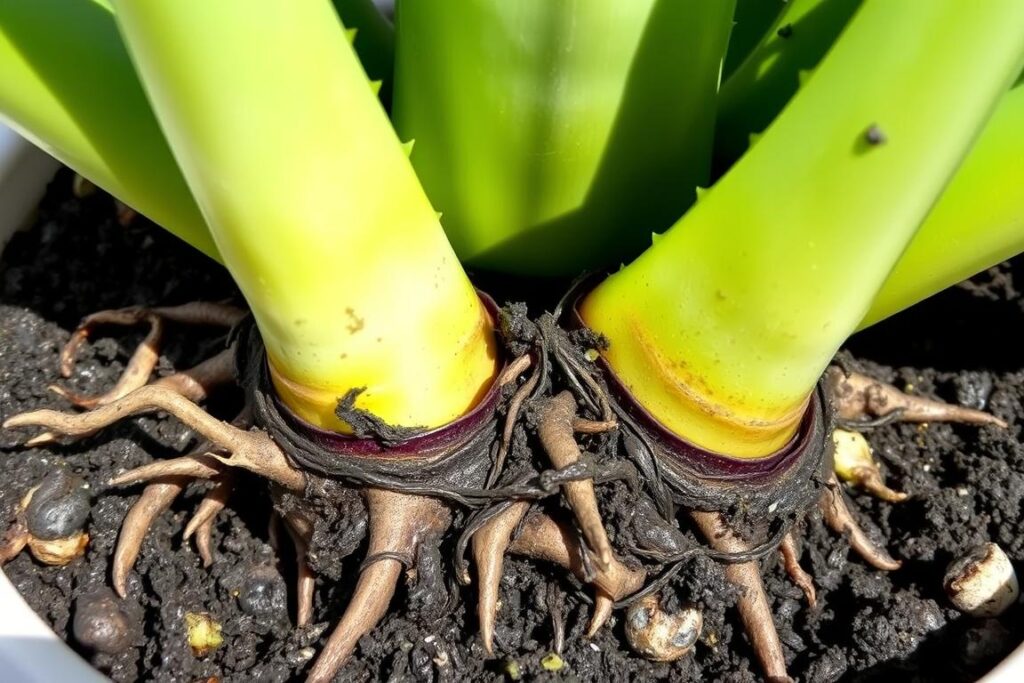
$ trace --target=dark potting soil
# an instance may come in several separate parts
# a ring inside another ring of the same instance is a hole
[[[862,520],[905,565],[891,574],[868,568],[812,514],[803,530],[803,565],[814,574],[820,607],[810,610],[773,555],[761,562],[791,674],[804,681],[869,680],[974,680],[1014,648],[1024,633],[1024,610],[1018,604],[999,619],[978,620],[952,609],[941,588],[944,569],[953,558],[986,541],[996,541],[1018,564],[1024,557],[1024,538],[1019,523],[1024,495],[1024,449],[1019,441],[1024,383],[1020,352],[1024,345],[1024,300],[1013,287],[1013,275],[1024,271],[1024,260],[995,269],[853,339],[849,346],[855,366],[913,392],[983,408],[1011,422],[1010,430],[932,424],[883,426],[867,434],[890,485],[914,495],[898,506],[853,493]],[[3,569],[36,612],[101,671],[118,681],[299,680],[346,605],[363,554],[362,546],[317,584],[313,627],[292,629],[294,557],[286,543],[277,551],[268,543],[269,500],[259,480],[242,482],[213,532],[218,561],[205,570],[193,546],[180,536],[205,487],[195,483],[155,522],[142,547],[121,608],[130,645],[118,654],[95,653],[74,637],[72,623],[109,584],[110,559],[121,523],[141,487],[111,488],[104,482],[127,468],[190,451],[197,439],[175,421],[158,415],[128,419],[92,437],[66,446],[23,448],[26,431],[0,431],[0,515],[7,524],[23,494],[55,468],[65,467],[89,482],[92,503],[87,554],[63,568],[41,566],[24,552]],[[133,305],[160,305],[238,297],[224,270],[140,218],[128,228],[118,225],[111,200],[99,194],[80,201],[69,195],[70,177],[62,173],[54,182],[31,229],[14,237],[0,262],[0,418],[42,407],[69,409],[48,387],[55,382],[89,394],[112,386],[144,331],[138,329],[99,335],[83,348],[71,380],[59,380],[58,352],[81,317],[96,310]],[[626,647],[620,616],[590,642],[581,637],[590,610],[564,572],[548,565],[507,558],[496,637],[498,659],[486,659],[478,639],[473,585],[442,608],[416,599],[414,587],[400,586],[389,615],[359,646],[338,680],[510,680],[517,669],[525,680],[594,680],[753,681],[760,673],[732,608],[735,597],[715,563],[700,558],[683,569],[675,589],[678,601],[696,603],[704,612],[704,631],[693,655],[675,664],[651,664]],[[223,339],[205,330],[170,328],[158,373],[193,364],[222,348]],[[222,625],[223,644],[201,658],[194,655],[185,639],[187,613],[207,613]],[[566,637],[562,669],[547,672],[540,662],[552,646],[551,603],[563,613]],[[228,389],[215,396],[208,408],[227,418],[241,405],[237,391]],[[500,299],[517,291],[489,278],[480,281]],[[537,296],[530,309],[535,314],[554,302]]]

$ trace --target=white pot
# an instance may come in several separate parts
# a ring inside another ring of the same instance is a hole
[[[0,674],[0,680],[18,681],[22,683],[50,683],[57,681],[94,683],[108,680],[99,674],[58,638],[24,601],[4,574],[0,572]],[[59,164],[0,124],[0,253],[12,233],[26,223]],[[1024,680],[1024,643],[980,682],[985,683],[1018,683]]]
[[[38,617],[21,597],[4,573],[0,571],[0,680],[27,683],[51,683],[57,681],[99,683],[106,680],[57,637],[47,624]],[[0,253],[14,232],[28,221],[58,167],[57,162],[0,124]]]

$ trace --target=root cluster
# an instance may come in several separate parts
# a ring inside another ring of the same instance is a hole
[[[706,465],[692,466],[665,439],[650,430],[609,386],[606,369],[590,360],[602,343],[584,330],[564,331],[559,310],[534,322],[519,308],[504,310],[501,326],[512,358],[483,405],[456,425],[428,434],[410,434],[397,442],[380,420],[365,423],[388,432],[338,444],[300,426],[269,398],[257,338],[234,334],[226,351],[191,369],[151,382],[165,322],[233,327],[243,321],[244,311],[212,303],[180,307],[105,311],[86,318],[60,355],[63,375],[71,375],[77,350],[99,325],[149,325],[149,331],[116,385],[99,396],[85,396],[60,388],[54,390],[83,412],[36,411],[8,418],[3,427],[44,429],[25,443],[30,446],[87,436],[130,416],[161,410],[191,427],[203,440],[192,453],[129,470],[108,483],[113,486],[144,486],[125,520],[112,561],[111,584],[121,597],[151,524],[194,479],[212,483],[185,529],[206,566],[215,561],[214,521],[229,502],[241,468],[265,478],[280,521],[296,548],[298,626],[312,620],[316,573],[308,553],[324,523],[317,506],[332,505],[325,479],[362,495],[368,522],[365,554],[351,602],[307,674],[310,681],[331,681],[365,635],[385,616],[402,575],[423,580],[445,534],[459,533],[453,570],[462,583],[476,582],[478,626],[485,651],[494,654],[504,560],[508,553],[559,567],[589,593],[593,606],[586,634],[590,638],[606,625],[615,609],[628,608],[626,633],[632,646],[645,657],[663,662],[686,656],[700,639],[701,621],[698,607],[660,598],[677,587],[680,568],[700,555],[721,562],[726,579],[739,588],[736,609],[768,680],[788,680],[785,661],[761,578],[760,558],[778,552],[785,570],[813,608],[818,603],[812,577],[801,567],[795,528],[816,505],[825,524],[846,538],[863,560],[882,570],[897,570],[901,563],[873,543],[857,521],[831,468],[830,403],[836,403],[843,426],[850,429],[877,424],[879,419],[949,419],[1000,426],[998,419],[910,396],[863,376],[831,369],[817,411],[809,419],[806,439],[773,468],[751,474],[710,476]],[[198,406],[217,386],[234,381],[236,372],[248,398],[246,409],[227,423]],[[626,486],[644,535],[625,533],[621,509],[609,505],[602,486]],[[0,561],[8,560],[30,541],[26,520],[22,516],[12,524],[0,553]],[[473,571],[462,557],[470,548]],[[564,628],[555,626],[559,650]]]

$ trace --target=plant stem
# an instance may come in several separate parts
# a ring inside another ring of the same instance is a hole
[[[734,0],[679,2],[672,0],[590,0],[570,3],[536,0],[402,0],[397,15],[398,42],[394,118],[402,139],[416,139],[412,160],[461,259],[476,266],[508,272],[571,275],[639,253],[652,230],[666,229],[694,201],[696,185],[707,185],[713,112],[718,76],[730,26]]]
[[[249,302],[265,343],[275,385],[282,399],[307,422],[339,430],[351,429],[333,413],[339,397],[362,387],[355,405],[394,425],[434,427],[446,423],[466,412],[487,389],[497,367],[491,321],[453,253],[381,105],[373,93],[329,1],[263,0],[256,9],[248,0],[152,2],[115,0],[117,21],[167,139],[206,218],[227,265]]]
[[[741,457],[767,456],[792,437],[815,383],[841,343],[856,328],[885,279],[1024,60],[1024,3],[1004,0],[968,7],[958,0],[900,3],[867,1],[815,72],[757,144],[666,234],[632,264],[604,281],[582,304],[585,321],[612,341],[605,358],[636,399],[669,429],[710,450]]]
[[[30,2],[0,1],[0,117],[28,139],[82,175],[209,256],[219,259],[218,252],[151,110],[121,40],[111,10],[103,3],[90,0],[34,0]]]

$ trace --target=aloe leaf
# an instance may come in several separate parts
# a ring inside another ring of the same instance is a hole
[[[226,265],[246,296],[262,335],[277,390],[287,404],[309,422],[337,430],[349,429],[334,413],[338,397],[362,388],[355,404],[392,424],[433,427],[464,414],[488,387],[496,365],[489,317],[457,260],[398,140],[328,0],[265,0],[256,6],[247,0],[114,1],[118,24],[170,146],[208,222]]]
[[[194,200],[174,160],[142,90],[106,3],[89,0],[0,0],[0,117],[25,137],[108,192],[211,257],[220,258]]]
[[[345,27],[355,31],[354,48],[370,80],[382,82],[382,88],[379,95],[386,107],[390,103],[394,70],[395,37],[394,28],[390,21],[382,15],[372,0],[333,0],[334,7]]]
[[[958,0],[906,3],[866,0],[809,81],[770,126],[758,143],[670,230],[632,264],[603,282],[582,304],[585,321],[612,341],[606,359],[640,402],[670,429],[711,450],[743,457],[767,456],[792,437],[814,384],[841,343],[858,326],[886,278],[1024,62],[1024,4],[1010,0],[968,6]]]
[[[722,69],[722,79],[726,80],[743,62],[758,44],[787,4],[786,0],[737,0],[733,25]]]
[[[397,9],[397,61],[393,118],[402,139],[417,141],[411,159],[460,257],[476,267],[529,274],[571,274],[633,256],[645,246],[650,232],[666,229],[694,201],[696,185],[707,185],[715,95],[732,15],[734,0],[588,0],[584,2],[553,2],[549,0],[400,0]]]
[[[860,327],[867,327],[951,285],[1024,251],[1024,88],[1024,76],[1003,98],[977,141],[876,296]]]
[[[761,134],[779,113],[822,59],[864,0],[788,0],[783,10],[740,66],[723,82],[719,97],[715,132],[714,161],[715,174],[720,175],[749,147],[751,135]]]

